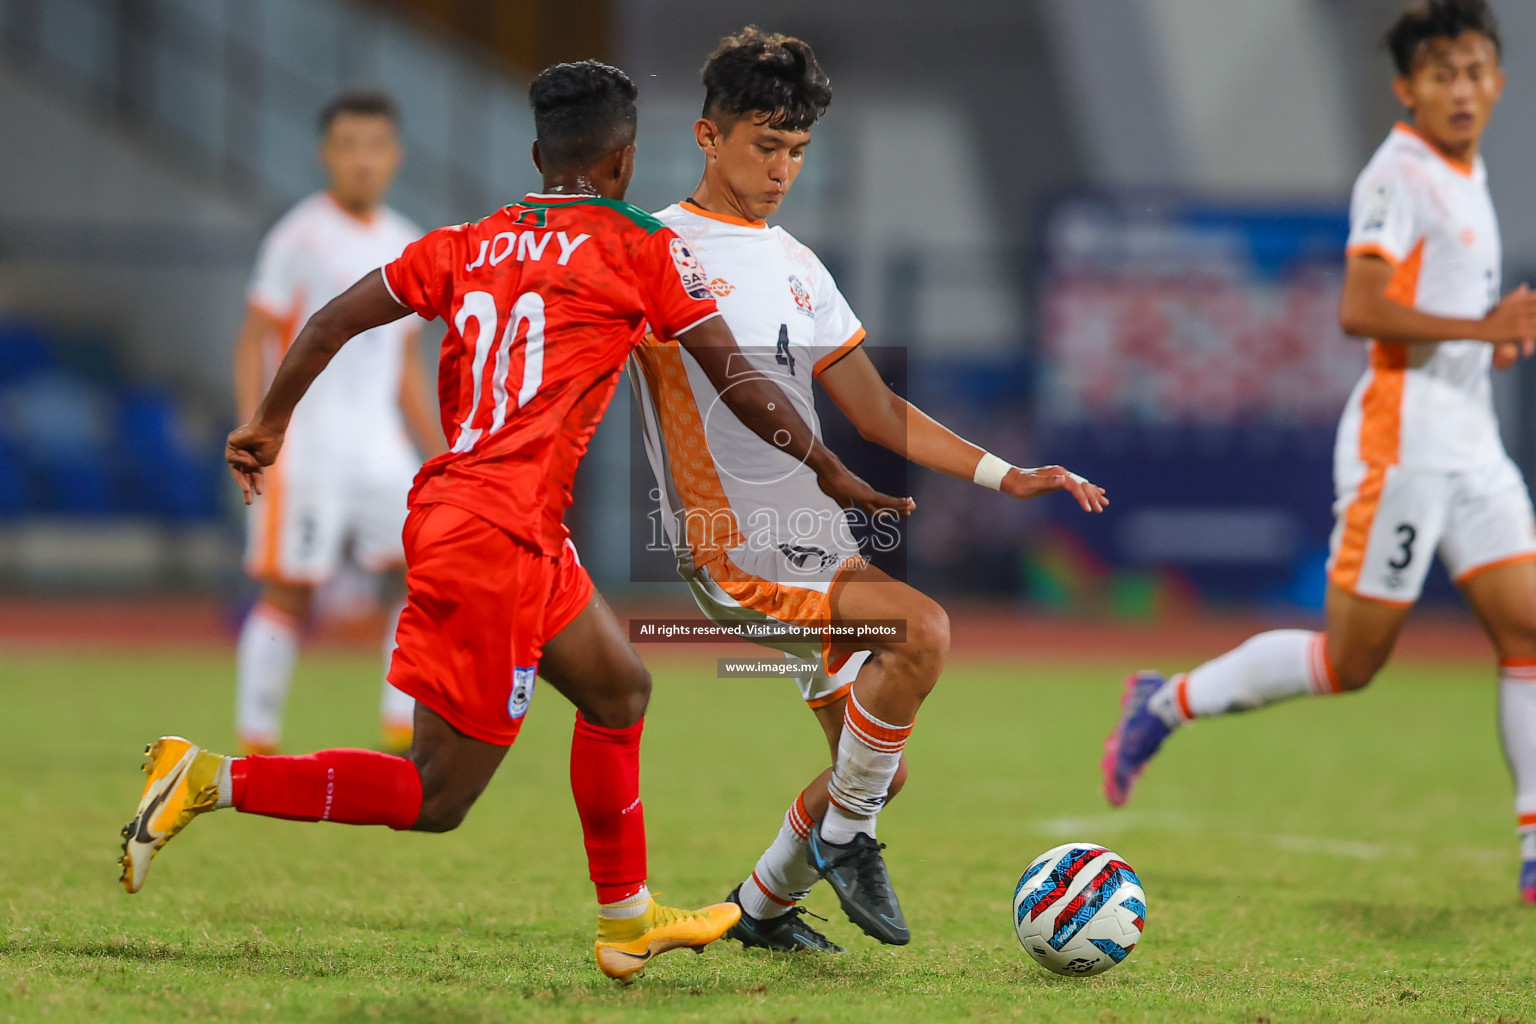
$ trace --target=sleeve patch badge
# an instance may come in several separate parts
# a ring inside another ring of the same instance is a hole
[[[1366,215],[1360,226],[1360,232],[1365,233],[1381,231],[1384,227],[1388,218],[1393,197],[1393,187],[1386,182],[1376,186],[1371,195]]]
[[[685,292],[692,298],[698,300],[709,299],[711,295],[709,280],[699,260],[680,237],[674,237],[670,244],[670,253]]]
[[[790,275],[788,279],[790,290],[798,311],[807,316],[814,317],[813,301],[809,292],[797,276]]]

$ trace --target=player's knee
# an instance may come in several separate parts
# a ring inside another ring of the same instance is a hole
[[[1515,611],[1516,618],[1499,629],[1496,638],[1496,648],[1501,659],[1524,658],[1536,657],[1536,608],[1522,608]]]
[[[436,833],[442,833],[454,830],[464,821],[473,803],[472,799],[467,800],[444,794],[423,800],[421,811],[416,822],[412,827],[413,831]]]
[[[1362,690],[1370,684],[1380,669],[1381,662],[1373,658],[1347,658],[1334,665],[1335,681],[1342,692],[1352,692]]]
[[[950,625],[947,613],[938,605],[930,601],[909,616],[906,625],[906,643],[901,646],[903,656],[911,663],[929,690],[935,684],[949,650],[950,638]]]
[[[313,591],[309,585],[274,581],[263,584],[260,593],[260,600],[265,604],[295,619],[302,620],[307,618],[311,607]]]
[[[581,709],[584,718],[591,723],[604,728],[621,729],[632,726],[643,718],[647,710],[652,688],[652,679],[647,669],[636,659],[624,674],[622,683]]]

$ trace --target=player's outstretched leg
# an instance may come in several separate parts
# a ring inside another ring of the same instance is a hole
[[[134,816],[123,829],[122,882],[130,894],[141,890],[154,856],[196,816],[224,808],[301,821],[327,820],[352,824],[383,824],[400,830],[414,827],[423,808],[422,777],[411,760],[363,750],[328,750],[298,757],[264,756],[229,757],[208,752],[181,737],[162,737],[147,748],[149,759],[144,769],[149,777]]]
[[[139,892],[155,855],[196,816],[224,808],[296,821],[388,826],[397,830],[443,832],[458,826],[505,756],[506,748],[467,737],[419,702],[415,722],[416,739],[410,759],[367,750],[333,749],[300,756],[227,757],[209,752],[180,737],[164,737],[149,746],[148,780],[133,818],[123,830],[122,882],[129,893]]]
[[[1457,581],[1499,654],[1499,722],[1503,747],[1514,782],[1517,827],[1522,865],[1517,887],[1522,900],[1536,905],[1536,562],[1523,559],[1461,574]]]
[[[949,619],[940,606],[916,590],[869,566],[842,576],[831,592],[832,617],[841,621],[898,621],[904,624],[904,641],[873,647],[848,696],[832,774],[828,784],[829,807],[812,831],[806,843],[807,861],[832,885],[847,916],[868,935],[890,945],[910,942],[910,933],[881,853],[885,846],[876,840],[876,817],[888,797],[919,707],[937,683],[949,645]]]
[[[1172,732],[1193,719],[1244,712],[1302,695],[1329,695],[1364,688],[1386,661],[1409,609],[1364,600],[1331,585],[1328,592],[1326,633],[1280,629],[1258,634],[1225,654],[1189,672],[1165,678],[1147,670],[1128,677],[1116,726],[1105,742],[1105,755],[1101,761],[1104,794],[1112,806],[1124,806],[1144,769]]]
[[[545,644],[540,674],[578,708],[571,751],[571,785],[583,830],[591,878],[597,890],[599,917],[594,953],[602,973],[627,984],[641,975],[655,955],[681,948],[699,950],[724,935],[740,919],[740,906],[727,902],[691,911],[664,906],[654,900],[647,885],[647,853],[643,806],[639,790],[640,742],[651,685],[649,675],[602,597],[594,593],[584,609]]]
[[[742,906],[742,920],[726,935],[749,947],[791,951],[843,952],[844,950],[803,919],[808,912],[797,906],[820,876],[807,860],[806,847],[814,823],[825,815],[828,806],[827,789],[833,769],[827,768],[791,804],[775,839],[759,858],[752,871],[736,888],[727,899]],[[827,737],[835,761],[841,735],[846,696],[812,708]],[[887,793],[887,804],[898,794],[906,780],[906,765],[904,757]],[[841,671],[851,683],[864,659],[860,656]]]

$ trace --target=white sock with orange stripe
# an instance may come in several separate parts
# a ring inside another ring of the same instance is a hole
[[[247,749],[275,746],[281,734],[282,717],[300,641],[300,623],[290,615],[262,601],[258,601],[245,619],[237,644],[237,691],[236,730],[241,746]]]
[[[1500,687],[1499,720],[1505,754],[1513,776],[1515,787],[1515,806],[1519,831],[1529,852],[1523,859],[1536,859],[1536,658],[1503,659],[1500,664]]]
[[[890,785],[899,766],[905,744],[913,725],[891,725],[871,716],[859,702],[857,684],[846,701],[843,728],[840,736],[836,761],[828,788],[830,805],[821,825],[821,836],[830,843],[845,844],[859,834],[876,835],[875,819],[886,799]]]
[[[743,911],[751,917],[765,919],[780,916],[805,897],[819,876],[806,859],[805,845],[814,823],[805,809],[803,796],[798,796],[785,815],[782,826],[773,842],[760,857],[752,873],[741,885],[739,895]]]
[[[1149,708],[1171,728],[1195,718],[1246,711],[1302,695],[1322,695],[1340,692],[1335,673],[1327,661],[1325,636],[1321,633],[1301,630],[1275,630],[1256,635],[1230,651],[1188,673],[1171,677],[1149,702]]]

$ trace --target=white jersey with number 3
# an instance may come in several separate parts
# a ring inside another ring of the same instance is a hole
[[[1348,252],[1378,255],[1395,268],[1388,296],[1433,316],[1480,320],[1499,300],[1502,256],[1500,234],[1481,156],[1471,164],[1451,162],[1408,125],[1397,125],[1358,178],[1353,192]],[[1371,464],[1396,464],[1415,469],[1460,470],[1503,459],[1504,453],[1493,408],[1490,375],[1492,346],[1478,340],[1414,343],[1370,342],[1370,365],[1351,396],[1339,428],[1338,456]]]
[[[1503,449],[1492,401],[1490,372],[1493,346],[1476,340],[1405,343],[1370,341],[1370,365],[1354,390],[1342,418],[1335,450],[1336,521],[1331,541],[1329,581],[1357,597],[1404,607],[1417,600],[1432,558],[1438,553],[1458,585],[1485,570],[1536,557],[1536,519],[1522,475]],[[1480,156],[1470,165],[1449,160],[1409,126],[1395,127],[1359,178],[1352,196],[1349,253],[1378,255],[1394,267],[1387,297],[1429,314],[1458,319],[1481,319],[1500,300],[1500,233]]]

